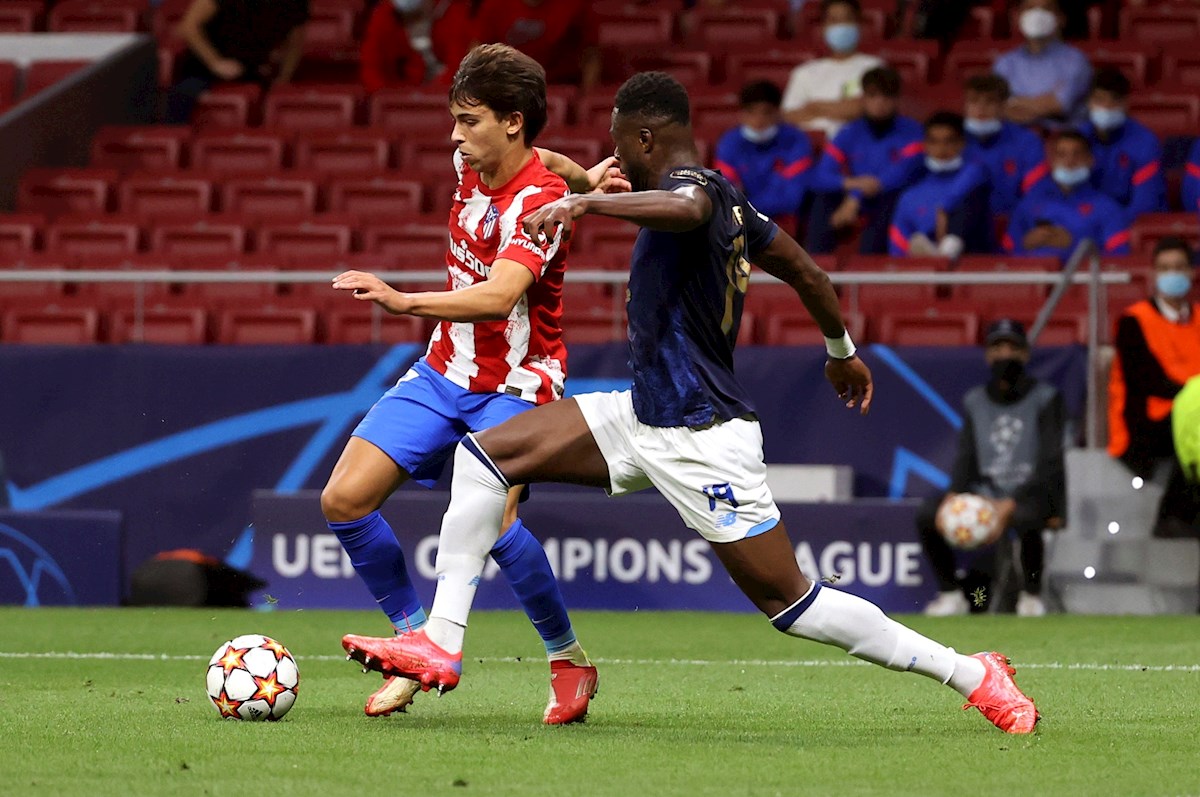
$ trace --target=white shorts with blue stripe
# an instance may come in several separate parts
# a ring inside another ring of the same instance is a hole
[[[700,429],[684,427],[663,428],[645,425],[636,418],[630,391],[583,394],[574,397],[607,463],[610,477],[609,495],[620,496],[655,486],[678,511],[685,524],[713,543],[730,543],[768,531],[777,525],[781,516],[767,485],[760,425],[756,420],[737,418]]]

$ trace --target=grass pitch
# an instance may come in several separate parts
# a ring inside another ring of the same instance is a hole
[[[522,615],[480,612],[472,620],[462,686],[442,698],[421,694],[409,713],[376,720],[361,715],[362,702],[380,681],[341,658],[339,639],[344,632],[382,633],[387,627],[378,613],[0,609],[0,795],[186,795],[578,795],[924,795],[1001,794],[1200,795],[1200,618],[902,618],[923,632],[964,651],[997,648],[1014,658],[1019,682],[1040,706],[1045,722],[1030,738],[1002,735],[950,691],[922,677],[862,666],[838,650],[784,637],[755,615],[575,612],[576,629],[600,666],[601,687],[587,724],[557,729],[540,725],[548,677],[539,642]],[[242,633],[265,633],[288,645],[300,664],[301,686],[297,705],[280,724],[221,721],[203,691],[205,664],[220,642]]]

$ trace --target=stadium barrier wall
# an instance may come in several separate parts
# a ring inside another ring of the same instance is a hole
[[[355,423],[425,350],[420,344],[392,346],[180,347],[141,345],[70,347],[0,345],[0,447],[7,465],[10,506],[15,510],[103,509],[119,511],[124,519],[123,572],[128,573],[159,551],[191,546],[245,568],[257,553],[248,534],[255,488],[290,493],[322,486]],[[943,489],[953,459],[962,394],[988,377],[980,348],[898,348],[870,345],[863,351],[876,379],[876,404],[867,418],[843,408],[823,379],[824,352],[818,348],[747,347],[738,351],[738,373],[756,403],[762,421],[767,462],[845,465],[855,472],[855,495],[861,498],[923,497]],[[567,392],[625,389],[629,384],[626,346],[573,346]],[[1079,418],[1084,404],[1087,358],[1083,346],[1036,349],[1030,373],[1059,387],[1073,416]],[[405,486],[400,496],[423,495],[420,487]],[[403,515],[391,518],[397,529],[406,526]],[[798,540],[807,530],[798,525],[792,529]],[[73,556],[86,561],[86,547]]]
[[[115,511],[73,511],[23,512],[0,511],[0,604],[14,604],[28,607],[72,605],[116,605],[121,599],[123,587],[121,514]]]

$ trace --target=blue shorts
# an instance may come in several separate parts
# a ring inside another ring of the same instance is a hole
[[[478,393],[461,388],[430,367],[422,359],[415,363],[399,382],[379,399],[351,434],[371,443],[386,453],[418,483],[426,487],[432,487],[458,442],[469,432],[486,430],[533,408],[535,404],[514,396],[500,393]]]

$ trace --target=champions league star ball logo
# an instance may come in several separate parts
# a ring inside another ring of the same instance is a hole
[[[71,585],[60,567],[50,554],[30,538],[10,526],[0,524],[0,604],[13,603],[35,608],[43,604],[74,605],[77,601]]]

